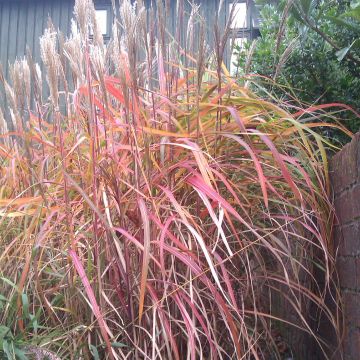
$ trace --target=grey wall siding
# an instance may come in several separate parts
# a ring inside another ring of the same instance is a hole
[[[6,79],[10,79],[9,68],[9,64],[13,63],[16,58],[24,58],[28,46],[36,63],[41,61],[39,39],[47,25],[50,17],[55,27],[60,29],[63,33],[68,34],[70,30],[71,19],[73,15],[74,0],[0,0],[0,62]],[[5,114],[5,118],[9,120],[9,114],[3,86],[0,83],[0,105],[3,109]],[[45,85],[43,91],[43,95],[49,93]]]
[[[26,1],[12,0],[0,0],[0,61],[3,67],[6,77],[8,77],[8,62],[12,63],[16,57],[24,57],[26,50],[26,45],[30,48],[36,61],[40,61],[39,39],[47,25],[49,16],[56,27],[67,34],[70,28],[70,20],[72,16],[74,1],[58,0],[30,0]]]
[[[9,64],[13,63],[16,58],[24,58],[28,46],[36,63],[41,61],[39,39],[47,25],[50,17],[55,27],[60,29],[63,33],[68,34],[70,30],[71,19],[73,15],[74,0],[0,0],[0,60],[6,80],[10,78],[9,69]],[[0,85],[0,105],[4,107],[6,119],[9,115],[3,86]],[[47,90],[45,86],[43,94],[47,94]]]

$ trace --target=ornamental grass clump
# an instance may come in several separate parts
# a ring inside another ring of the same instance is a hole
[[[0,242],[1,293],[0,308],[2,356],[35,356],[65,359],[278,359],[291,355],[291,345],[279,346],[278,335],[285,326],[312,337],[320,351],[326,353],[328,345],[318,334],[309,313],[326,318],[339,336],[339,310],[328,308],[324,300],[331,288],[334,257],[331,240],[333,211],[329,197],[326,150],[329,145],[316,132],[326,114],[317,109],[287,109],[285,104],[275,104],[258,98],[229,75],[223,61],[230,21],[223,32],[215,25],[215,51],[211,51],[205,41],[207,31],[211,31],[195,5],[188,13],[182,0],[177,3],[177,31],[172,37],[167,30],[168,8],[158,1],[155,8],[145,9],[141,0],[134,7],[129,0],[123,1],[113,26],[113,39],[105,46],[96,21],[93,4],[85,0],[77,0],[71,36],[66,39],[51,25],[40,40],[43,72],[30,56],[14,65],[11,84],[2,78],[8,96],[7,121],[1,115]]]

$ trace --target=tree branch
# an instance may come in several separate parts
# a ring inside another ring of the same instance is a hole
[[[313,24],[307,16],[304,16],[304,20],[307,25],[314,31],[319,35],[329,44],[336,50],[341,50],[341,49],[336,43],[336,42],[327,35],[314,24]],[[360,65],[360,59],[356,57],[349,51],[348,51],[344,57],[352,61],[358,65]]]

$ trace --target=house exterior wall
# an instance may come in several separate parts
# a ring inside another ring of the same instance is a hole
[[[50,18],[54,26],[66,35],[69,34],[71,27],[71,20],[74,16],[73,12],[75,0],[0,0],[0,62],[5,78],[8,80],[10,76],[9,71],[9,64],[13,63],[16,58],[23,58],[26,54],[27,46],[30,50],[35,62],[41,63],[40,48],[39,39],[48,25],[48,21]],[[215,15],[218,10],[220,0],[197,0],[201,7],[201,11],[203,15],[209,31],[206,31],[206,38],[211,50],[214,37],[213,34],[213,27]],[[95,7],[99,9],[108,9],[108,23],[109,35],[111,31],[111,26],[114,16],[111,0],[95,0]],[[168,27],[171,33],[175,33],[174,30],[177,24],[176,9],[176,0],[169,1],[169,16],[167,16]],[[4,104],[6,100],[3,87],[0,83],[0,104]],[[223,27],[226,19],[226,12],[220,14],[220,27]],[[184,1],[186,15],[190,14],[190,6],[188,1]],[[145,5],[149,7],[151,3],[157,3],[153,0],[145,0]],[[223,9],[227,9],[229,0],[225,0]],[[183,25],[187,23],[186,17]],[[182,34],[186,33],[185,27]],[[116,0],[116,4],[118,7],[118,0]]]
[[[6,80],[10,78],[9,67],[15,60],[23,58],[29,48],[35,62],[41,63],[39,38],[47,27],[50,18],[54,26],[67,36],[71,29],[71,20],[74,16],[73,12],[75,0],[0,0],[0,65]],[[214,24],[221,0],[194,0],[200,7],[200,12],[205,21],[205,38],[210,52],[214,51]],[[254,28],[252,19],[257,16],[253,0],[238,0],[248,4],[248,29],[232,29],[236,37],[248,39],[258,35],[258,30]],[[176,14],[176,8],[177,0],[163,1],[168,6],[166,20],[169,33],[175,35],[179,20]],[[104,38],[106,42],[110,38],[113,19],[119,14],[114,14],[111,0],[94,0],[96,9],[106,9],[108,13],[108,33]],[[219,29],[224,29],[229,14],[229,10],[234,0],[222,0],[222,9],[218,17]],[[188,20],[191,11],[191,7],[188,0],[183,0],[185,15],[183,21],[182,39],[186,37]],[[5,90],[0,83],[0,105],[5,111],[5,118],[10,117],[6,104]],[[224,60],[229,69],[231,61],[230,42],[225,50]],[[144,0],[145,6],[156,6],[156,0]],[[46,84],[43,89],[43,94],[46,98],[48,92]],[[115,11],[118,12],[119,0],[115,0],[116,7]]]
[[[51,18],[53,24],[65,34],[69,33],[71,26],[71,19],[73,16],[74,0],[0,0],[0,61],[7,79],[9,74],[8,63],[14,62],[15,58],[20,58],[25,55],[27,45],[31,50],[35,61],[40,61],[39,37],[43,34],[45,28],[47,27],[48,19]],[[195,0],[200,6],[200,10],[204,18],[207,29],[206,34],[206,38],[211,50],[213,46],[214,34],[213,27],[215,16],[218,11],[220,0]],[[168,17],[168,24],[171,32],[174,32],[177,23],[176,10],[176,0],[169,0],[170,14]],[[222,10],[219,17],[219,21],[220,29],[224,27],[232,0],[224,0]],[[95,0],[95,6],[99,8],[107,8],[109,11],[109,19],[111,24],[114,15],[112,9],[111,0]],[[251,25],[247,30],[243,32],[243,36],[250,37],[258,36],[258,30]],[[240,2],[248,2],[251,14],[257,14],[252,0],[240,0]],[[190,6],[188,1],[184,1],[185,11],[188,15],[190,12]],[[153,0],[144,0],[147,7],[152,3],[157,3]],[[228,54],[225,55],[227,61],[229,58]],[[183,19],[185,24],[187,19]],[[253,15],[248,18],[254,18]]]
[[[9,0],[0,0],[0,62],[2,65],[6,79],[9,74],[8,63],[14,62],[15,58],[20,58],[25,55],[27,45],[31,50],[36,61],[40,61],[40,52],[39,39],[47,25],[50,16],[54,25],[66,34],[69,30],[74,5],[74,1],[58,0],[33,0],[29,1]]]
[[[12,63],[16,57],[20,58],[25,55],[27,46],[31,49],[35,60],[40,61],[39,37],[43,34],[44,30],[47,26],[48,20],[50,17],[55,27],[61,30],[64,34],[68,34],[71,27],[71,19],[73,16],[74,0],[0,0],[0,59],[6,78],[8,77],[8,62]],[[198,0],[201,5],[201,10],[208,25],[214,23],[214,18],[218,8],[219,0]],[[176,25],[175,7],[176,1],[173,1],[174,5],[170,5],[169,27],[173,30]],[[95,1],[95,5],[101,8],[105,6],[109,9],[110,21],[113,16],[111,1],[102,0],[104,1]],[[209,30],[207,39],[210,44],[213,39],[213,32]],[[220,18],[222,25],[225,20],[225,14]],[[146,0],[145,2],[148,6],[152,0]]]

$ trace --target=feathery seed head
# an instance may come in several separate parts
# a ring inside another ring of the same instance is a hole
[[[40,49],[41,57],[46,69],[47,73],[47,81],[49,86],[50,92],[50,96],[53,106],[57,109],[59,105],[59,96],[58,87],[59,77],[61,73],[60,69],[61,65],[59,54],[57,53],[56,46],[56,33],[46,29],[44,35],[40,39]]]

